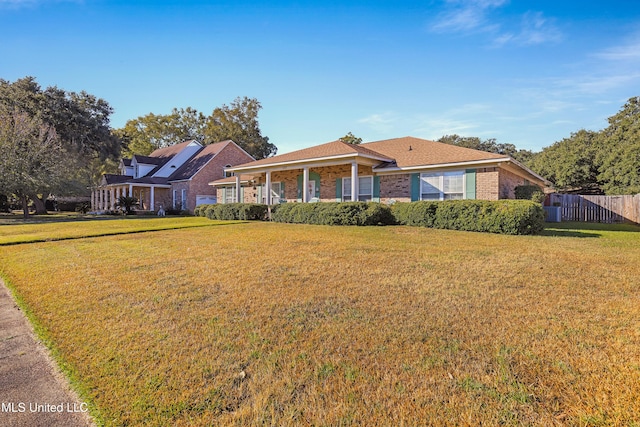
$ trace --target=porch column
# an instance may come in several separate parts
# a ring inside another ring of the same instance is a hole
[[[309,168],[304,166],[303,171],[303,182],[302,195],[302,199],[303,203],[308,203],[309,201],[308,193],[309,181]]]
[[[128,197],[133,197],[133,186],[134,185],[130,184],[129,185]]]
[[[156,210],[154,208],[154,197],[155,199],[154,191],[155,187],[153,186],[151,186],[150,195],[150,210],[152,211]]]
[[[358,201],[358,166],[357,162],[354,161],[351,165],[351,201]]]
[[[101,191],[101,210],[105,210],[107,209],[106,200],[106,190],[104,187]]]
[[[122,187],[118,186],[117,188],[116,186],[116,201],[118,201],[122,194],[121,195],[122,191]]]
[[[90,202],[91,204],[91,211],[95,211],[95,189],[92,189],[91,194],[91,198]]]
[[[97,210],[102,210],[102,189],[100,188],[99,187],[96,191]]]
[[[236,201],[237,203],[241,203],[241,182],[240,175],[236,173],[235,177],[236,189],[235,187],[236,195]]]
[[[271,171],[266,171],[265,196],[265,204],[269,205],[273,204],[271,202],[272,197],[271,194]]]
[[[109,192],[110,200],[110,209],[113,210],[115,209],[115,189],[112,187]]]

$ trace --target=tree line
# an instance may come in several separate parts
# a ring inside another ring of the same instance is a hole
[[[10,195],[20,200],[26,216],[30,199],[38,213],[46,213],[45,200],[49,195],[86,195],[90,187],[96,184],[103,173],[116,171],[120,158],[149,154],[156,149],[191,139],[207,144],[231,139],[258,160],[276,154],[277,148],[259,129],[258,114],[262,107],[256,98],[238,97],[228,105],[217,106],[208,116],[192,108],[174,108],[169,114],[161,115],[152,113],[130,120],[120,129],[111,129],[110,120],[113,109],[106,101],[85,92],[68,92],[54,86],[42,89],[34,77],[27,77],[11,82],[0,79],[0,203]],[[439,142],[507,155],[524,164],[553,183],[559,191],[585,192],[607,194],[640,194],[640,96],[628,100],[619,112],[608,119],[609,126],[601,131],[580,130],[536,153],[494,139],[449,135],[441,137]],[[357,145],[363,141],[350,132],[340,139]]]
[[[457,135],[446,135],[438,141],[452,144],[511,156],[554,184],[557,191],[566,192],[615,195],[620,194],[640,194],[640,97],[633,97],[628,100],[619,112],[608,119],[609,126],[599,132],[582,129],[536,153],[526,150],[518,150],[513,144],[500,144],[494,139],[481,140],[476,137],[461,137]]]

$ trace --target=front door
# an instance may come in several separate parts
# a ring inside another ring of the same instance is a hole
[[[315,197],[316,191],[316,184],[315,180],[309,180],[308,186],[307,189],[307,201],[313,201],[311,200]]]

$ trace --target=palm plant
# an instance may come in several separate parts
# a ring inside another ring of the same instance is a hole
[[[119,208],[123,210],[125,215],[132,214],[134,209],[139,203],[138,199],[135,197],[124,196],[120,196],[116,204]]]

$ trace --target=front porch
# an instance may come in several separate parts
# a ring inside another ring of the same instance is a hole
[[[249,176],[243,174],[213,183],[218,188],[218,200],[223,203],[234,202],[238,200],[252,203],[275,204],[287,202],[295,202],[308,203],[312,202],[359,201],[380,201],[380,177],[373,174],[372,164],[362,164],[355,161],[347,164],[322,165],[304,166],[300,168],[288,168],[284,170],[267,170],[255,173]]]
[[[91,211],[98,212],[116,211],[119,197],[134,197],[139,201],[135,211],[141,211],[154,212],[161,206],[165,209],[171,205],[170,185],[139,184],[125,183],[123,184],[112,184],[104,185],[94,189],[91,194]]]

